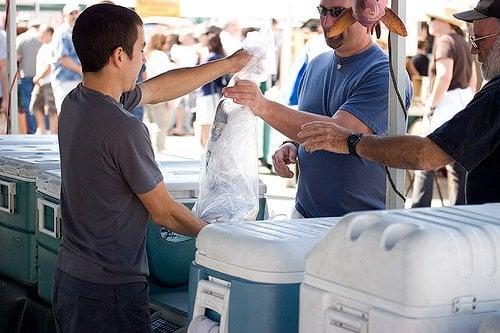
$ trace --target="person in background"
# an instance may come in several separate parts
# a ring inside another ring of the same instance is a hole
[[[18,67],[20,76],[20,85],[19,85],[22,104],[25,112],[27,131],[28,134],[33,134],[36,132],[38,124],[34,114],[29,111],[32,93],[34,86],[33,79],[36,72],[36,59],[38,51],[42,44],[39,39],[39,31],[40,23],[37,21],[32,21],[27,31],[17,36],[16,43],[18,63]]]
[[[418,40],[417,45],[417,54],[412,58],[412,62],[419,75],[427,77],[428,76],[429,62],[429,57],[427,56],[426,47],[426,41],[422,40]]]
[[[500,2],[496,0],[480,0],[474,9],[455,14],[456,18],[473,24],[474,34],[471,38],[471,54],[476,55],[481,68],[483,78],[488,81],[467,106],[450,120],[425,137],[406,135],[394,135],[388,136],[364,134],[331,123],[315,122],[304,125],[298,136],[302,140],[307,151],[312,152],[324,150],[338,154],[351,154],[352,157],[369,160],[394,168],[407,169],[435,170],[453,162],[460,164],[467,172],[466,195],[466,204],[481,204],[495,202],[500,202],[500,174],[498,166],[500,165]]]
[[[144,63],[139,73],[136,83],[138,83],[138,84],[143,82],[147,79],[146,66]],[[143,120],[144,116],[144,108],[143,106],[139,106],[134,109],[131,112],[133,115],[142,120]],[[100,2],[102,3],[106,3],[113,4],[112,2]]]
[[[177,68],[177,67],[169,58],[165,51],[167,44],[168,36],[160,33],[152,35],[146,45],[145,56],[146,58],[147,78],[153,78],[167,71]],[[148,117],[153,123],[157,125],[157,129],[155,137],[156,149],[157,152],[164,152],[165,148],[165,140],[168,133],[170,114],[176,107],[178,103],[178,99],[171,101],[167,101],[155,104],[145,105],[145,110]]]
[[[197,99],[196,120],[200,127],[200,142],[203,147],[205,147],[208,140],[210,128],[214,120],[217,104],[222,95],[222,88],[226,86],[228,82],[226,77],[219,77],[219,78],[202,86]],[[208,62],[220,59],[225,57],[224,51],[219,34],[211,34],[207,33],[209,55],[207,61]]]
[[[35,115],[37,125],[36,134],[57,134],[57,110],[55,104],[51,81],[53,57],[51,44],[54,28],[47,26],[41,26],[39,33],[39,39],[42,44],[36,56],[36,72],[33,78],[34,89],[32,90],[31,103],[29,109],[31,113]],[[45,123],[46,116],[49,116],[49,129],[46,128]]]
[[[472,57],[469,51],[469,47],[464,38],[461,21],[453,18],[453,8],[444,8],[439,12],[428,14],[430,18],[429,33],[434,36],[434,44],[430,69],[431,92],[428,102],[429,107],[424,117],[424,123],[427,130],[425,134],[432,132],[459,112],[464,109],[473,97],[476,90],[477,79]],[[432,204],[434,172],[416,170],[413,184],[412,207],[428,207]],[[448,181],[448,196],[450,205],[465,205],[465,183],[466,171],[457,163],[452,163],[446,166]]]
[[[339,15],[347,8],[352,6],[352,0],[320,0],[318,11],[326,42],[331,50],[317,56],[310,61],[300,84],[298,106],[299,111],[266,99],[255,84],[242,80],[233,87],[224,88],[224,96],[231,98],[237,103],[248,106],[255,115],[260,117],[293,141],[284,142],[272,158],[277,175],[291,179],[294,175],[287,165],[299,162],[299,179],[294,212],[291,218],[304,218],[335,216],[342,216],[350,212],[385,208],[386,186],[386,179],[383,167],[372,162],[347,156],[323,152],[312,154],[305,151],[297,135],[303,124],[316,120],[321,120],[345,126],[355,132],[385,134],[388,127],[388,106],[389,66],[387,54],[373,43],[365,27],[357,23],[338,36],[327,37],[331,27]],[[406,102],[411,101],[411,86],[408,78],[406,90]]]
[[[60,113],[62,103],[67,94],[78,85],[82,78],[80,61],[76,53],[72,39],[72,31],[76,21],[80,12],[80,7],[73,3],[65,5],[63,9],[64,23],[56,29],[53,38],[54,66],[54,74],[52,82],[53,93],[58,114]]]
[[[179,35],[179,40],[180,44],[175,44],[171,47],[170,54],[171,60],[179,67],[193,67],[199,64],[200,58],[199,47],[192,33],[188,31],[182,31]],[[171,132],[171,134],[181,136],[185,135],[186,131],[191,133],[191,122],[190,117],[193,113],[196,106],[196,100],[197,92],[191,92],[191,93],[180,98],[176,113],[176,123],[175,127]]]
[[[8,84],[8,72],[7,55],[6,34],[4,30],[0,29],[0,134],[7,134],[7,123],[8,119],[7,115],[9,111],[8,108],[9,99]]]

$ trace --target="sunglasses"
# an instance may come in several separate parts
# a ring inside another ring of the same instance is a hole
[[[496,32],[498,33],[491,34],[486,36],[475,38],[475,36],[470,36],[470,41],[474,49],[478,49],[480,44],[479,41],[492,37],[496,36],[500,34],[500,32]]]
[[[343,7],[334,7],[329,9],[322,6],[318,6],[317,9],[321,17],[326,17],[328,13],[333,17],[336,18],[342,14],[342,12],[347,8]]]

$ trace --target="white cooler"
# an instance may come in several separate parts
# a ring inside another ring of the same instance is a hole
[[[500,309],[500,203],[477,206],[459,206],[451,208],[433,208],[356,213],[345,216],[325,238],[315,246],[307,256],[304,281],[300,293],[300,332],[366,332],[375,333],[398,332],[446,333],[477,332],[482,321],[498,313]]]
[[[19,135],[7,134],[5,135],[0,135],[0,146],[5,145],[24,145],[31,144],[29,145],[37,144],[35,145],[49,144],[53,144],[58,145],[58,139],[57,135]]]
[[[194,262],[191,267],[189,293],[189,319],[204,315],[220,322],[220,333],[258,332],[263,333],[298,332],[299,288],[303,278],[305,255],[334,225],[339,218],[320,218],[314,219],[279,221],[273,220],[232,224],[213,224],[204,228],[198,236],[196,244],[197,250]]]

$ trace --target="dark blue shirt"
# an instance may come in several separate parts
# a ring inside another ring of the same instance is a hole
[[[428,136],[431,140],[441,148],[467,171],[466,188],[466,204],[478,204],[494,202],[500,202],[500,76],[497,76],[482,88],[464,110],[459,113]]]
[[[224,77],[220,77],[215,80],[206,84],[201,87],[201,95],[205,96],[210,95],[217,94],[221,95],[222,94],[222,90],[226,85],[224,82]],[[209,57],[207,62],[208,62],[223,58],[222,56],[215,53],[210,53]]]
[[[387,130],[388,116],[388,94],[389,74],[388,57],[377,45],[356,55],[342,59],[337,58],[333,51],[322,54],[312,60],[307,69],[300,87],[299,100],[299,110],[330,117],[340,110],[348,112],[367,125],[376,134],[385,134]],[[308,154],[301,145],[298,152],[300,170],[296,205],[296,209],[305,217],[341,216],[350,212],[385,208],[386,180],[384,168],[380,164],[358,157],[321,151]],[[406,99],[408,104],[411,97],[411,88],[409,79],[406,91]]]

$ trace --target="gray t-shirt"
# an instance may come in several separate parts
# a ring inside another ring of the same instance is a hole
[[[39,50],[42,44],[39,40],[36,31],[28,30],[28,31],[18,36],[17,43],[17,54],[21,56],[21,61],[19,62],[19,66],[20,74],[22,78],[31,78],[35,76],[36,72],[36,57]]]
[[[137,195],[151,190],[164,179],[156,163],[147,128],[143,122],[126,111],[136,108],[141,98],[141,90],[138,86],[133,90],[122,95],[121,100],[122,106],[110,97],[89,89],[80,84],[64,100],[59,122],[59,143],[61,159],[61,199],[63,238],[56,267],[77,278],[94,283],[110,285],[144,281],[149,273],[145,245],[145,237],[148,214]]]

